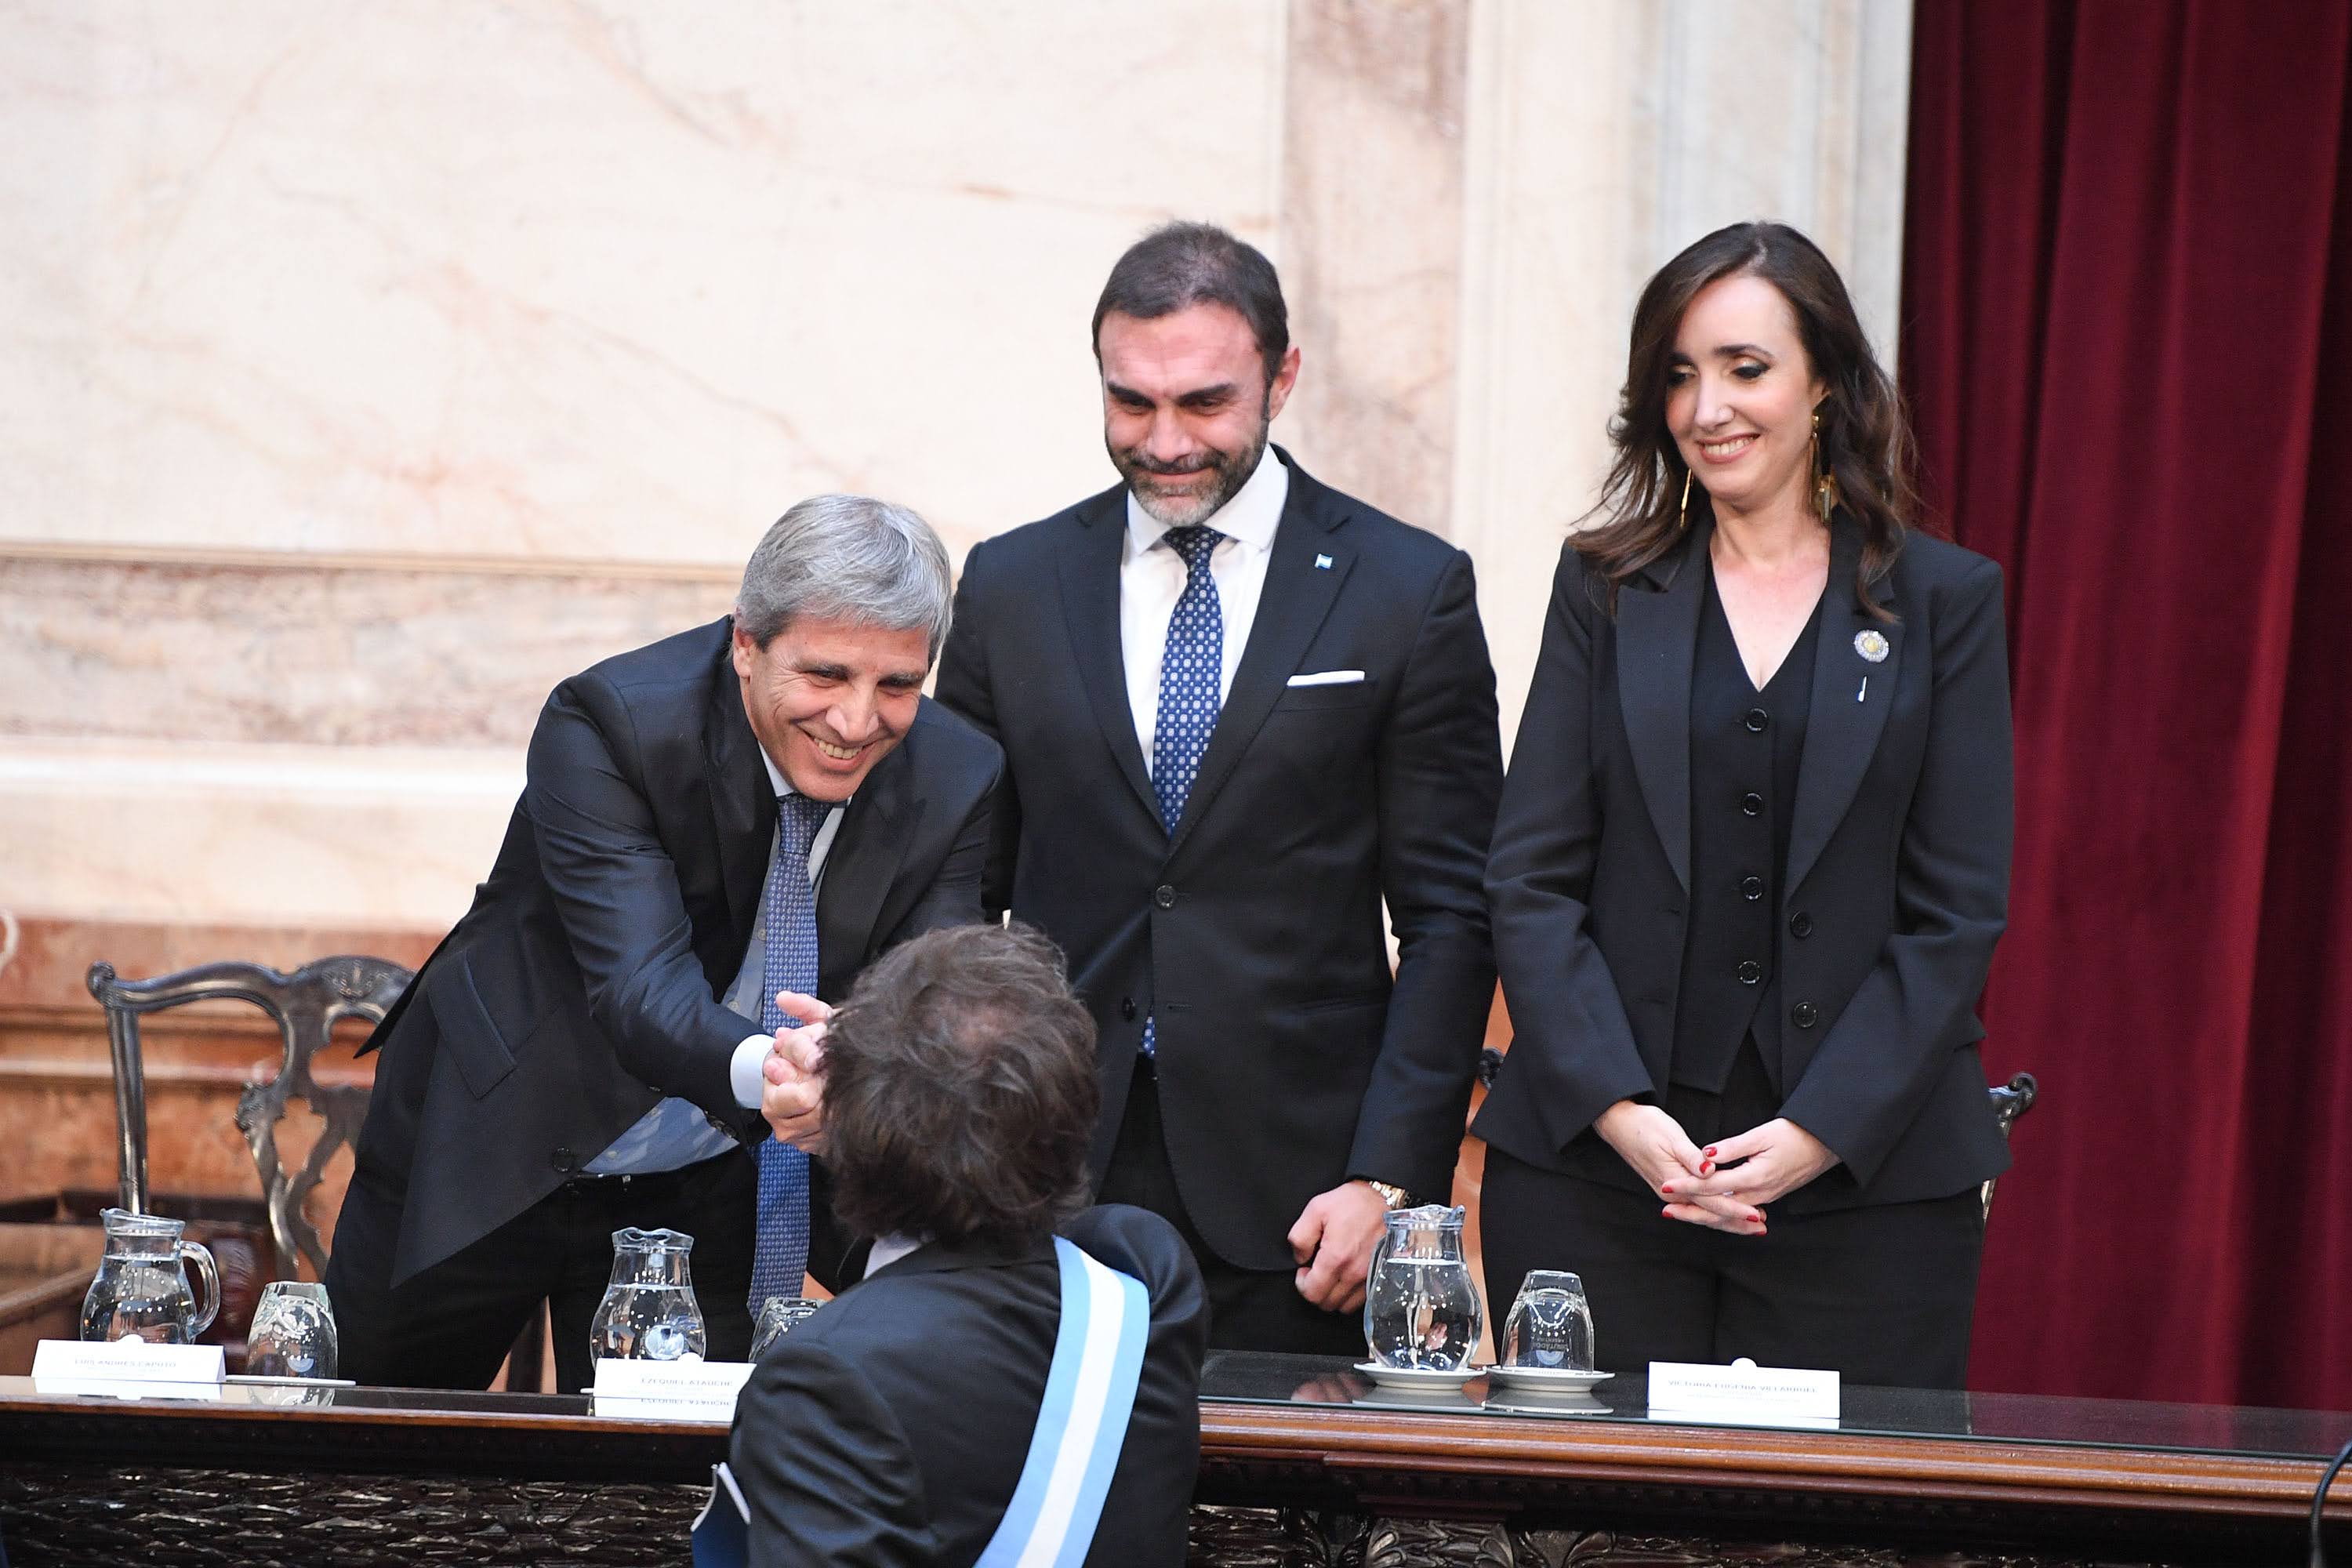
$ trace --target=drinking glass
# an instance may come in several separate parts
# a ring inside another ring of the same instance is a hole
[[[330,1379],[337,1375],[338,1334],[330,1300],[322,1284],[276,1279],[264,1286],[247,1334],[246,1370],[247,1375]]]
[[[1506,1367],[1589,1373],[1594,1370],[1594,1328],[1580,1276],[1567,1271],[1532,1270],[1527,1275],[1507,1318],[1497,1360]]]
[[[775,1342],[819,1310],[823,1302],[806,1298],[779,1295],[767,1298],[762,1304],[749,1352],[749,1359],[756,1363]]]

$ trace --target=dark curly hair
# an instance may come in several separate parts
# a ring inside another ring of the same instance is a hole
[[[1893,565],[1917,510],[1912,439],[1895,387],[1872,352],[1843,282],[1825,255],[1806,236],[1783,223],[1752,222],[1726,226],[1699,239],[1665,264],[1646,284],[1636,305],[1631,332],[1627,376],[1609,434],[1616,450],[1595,511],[1608,520],[1570,540],[1606,582],[1610,609],[1622,582],[1672,551],[1681,536],[1680,501],[1688,472],[1667,427],[1665,410],[1675,342],[1684,314],[1700,290],[1724,278],[1749,274],[1772,284],[1791,306],[1812,372],[1829,390],[1818,408],[1820,452],[1837,486],[1837,505],[1863,531],[1856,595],[1863,611],[1882,622],[1894,619],[1874,592]],[[1709,505],[1702,484],[1687,491],[1694,514]]]
[[[849,1226],[867,1236],[899,1235],[1016,1250],[1042,1239],[1089,1200],[1088,1152],[1099,1102],[1092,1019],[1067,985],[1059,950],[1032,929],[982,925],[940,930],[907,942],[867,968],[829,1025],[824,1042],[824,1161],[832,1175],[835,1211]]]

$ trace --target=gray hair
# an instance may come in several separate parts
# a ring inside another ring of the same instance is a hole
[[[893,630],[926,631],[930,657],[935,662],[949,630],[952,606],[952,575],[947,550],[931,528],[911,510],[871,498],[847,494],[821,494],[795,503],[768,531],[748,563],[734,611],[737,626],[762,649],[793,621],[803,616],[844,619]]]

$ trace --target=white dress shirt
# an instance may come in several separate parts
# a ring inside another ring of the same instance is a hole
[[[1144,510],[1129,489],[1119,572],[1121,648],[1128,696],[1147,769],[1151,765],[1162,664],[1170,625],[1188,576],[1183,559],[1163,539],[1169,529]],[[1272,543],[1286,501],[1289,471],[1268,446],[1243,489],[1203,522],[1225,536],[1215,545],[1209,566],[1219,597],[1223,626],[1220,700],[1228,696],[1261,599]]]
[[[913,1253],[925,1244],[923,1238],[893,1233],[875,1239],[870,1247],[866,1267],[863,1278],[870,1278],[883,1268]]]
[[[663,1100],[583,1168],[591,1174],[646,1173],[681,1168],[725,1152],[735,1140],[711,1124],[700,1107],[678,1096]],[[758,1026],[764,1009],[766,882],[773,868],[774,844],[772,839],[771,858],[761,876],[759,910],[743,963],[722,1001],[726,1006]],[[752,1033],[738,1044],[730,1062],[730,1082],[739,1105],[756,1110],[761,1103],[762,1065],[774,1042],[767,1033]],[[847,802],[830,809],[813,838],[808,858],[813,889],[821,887],[824,868]],[[797,794],[762,747],[761,756],[777,797]]]

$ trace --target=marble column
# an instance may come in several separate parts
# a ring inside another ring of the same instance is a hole
[[[1452,519],[1461,282],[1468,0],[1290,0],[1286,56],[1284,173],[1279,263],[1304,369],[1282,437],[1318,477],[1408,521],[1446,534]]]

